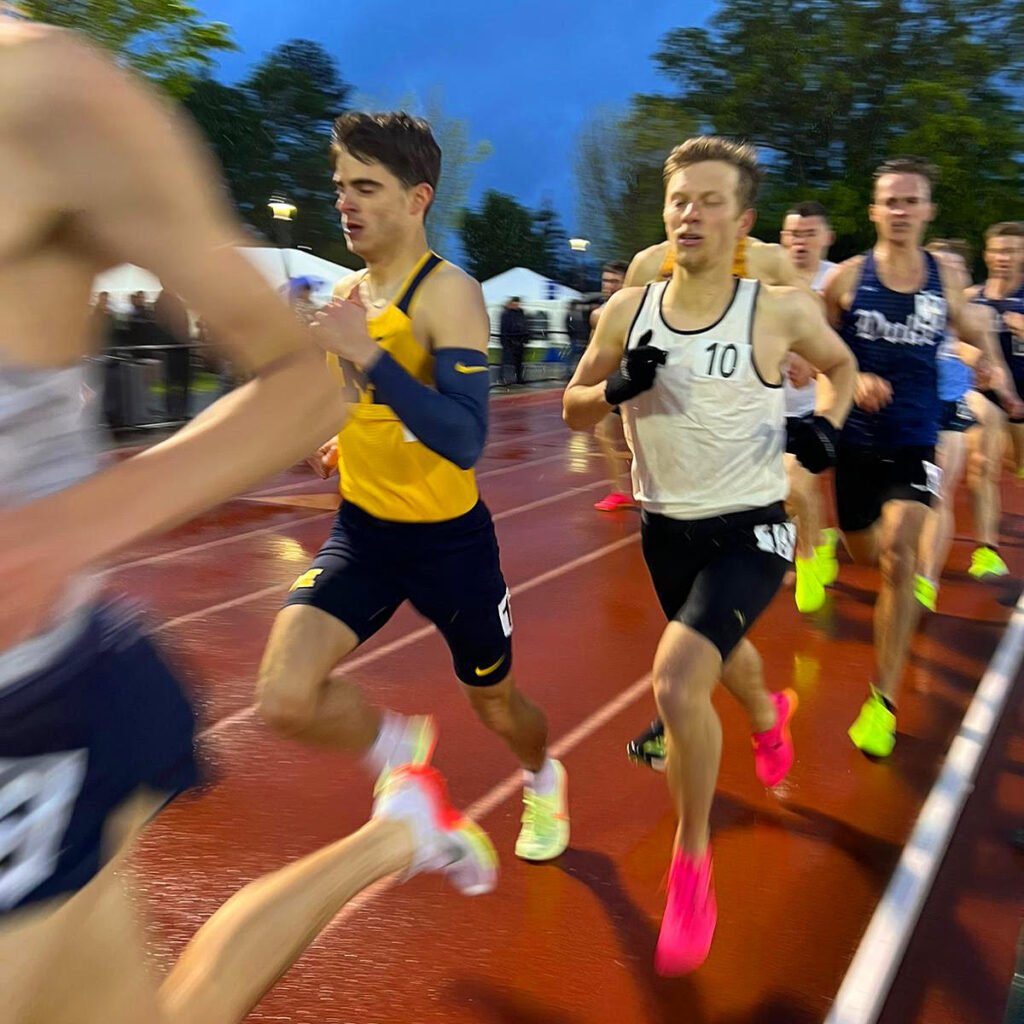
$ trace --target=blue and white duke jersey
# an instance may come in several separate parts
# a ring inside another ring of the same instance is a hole
[[[842,436],[843,443],[856,446],[887,448],[928,447],[935,446],[940,408],[937,365],[939,350],[947,331],[948,309],[937,261],[930,253],[923,253],[927,270],[925,284],[914,293],[896,292],[886,287],[880,279],[873,251],[865,255],[851,308],[843,313],[839,332],[857,358],[860,372],[882,376],[892,387],[892,402],[877,413],[869,413],[854,406],[845,424]]]

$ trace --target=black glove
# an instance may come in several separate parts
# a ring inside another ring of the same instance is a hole
[[[796,456],[799,461],[809,472],[817,474],[834,465],[837,458],[837,446],[840,431],[827,418],[817,415],[809,417],[793,418],[786,419],[787,440],[786,451]]]
[[[667,354],[664,350],[650,346],[652,331],[648,330],[641,337],[634,348],[626,350],[622,358],[619,370],[607,379],[605,387],[605,400],[612,406],[621,404],[650,389],[654,383],[657,367],[665,364]]]

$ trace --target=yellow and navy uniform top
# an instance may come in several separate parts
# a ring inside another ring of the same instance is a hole
[[[473,509],[479,497],[474,469],[462,469],[424,445],[409,432],[392,408],[376,400],[372,383],[356,381],[360,398],[349,406],[349,417],[338,436],[339,488],[342,498],[377,518],[390,521],[419,523],[451,520]],[[418,292],[427,278],[446,261],[429,251],[417,263],[390,303],[378,314],[367,318],[368,332],[389,355],[418,382],[434,387],[434,354],[412,334],[412,310]],[[342,371],[337,356],[328,356],[340,375]]]
[[[738,240],[735,252],[732,273],[735,277],[744,278],[748,277],[747,254],[750,240],[746,236]],[[670,279],[675,265],[675,255],[671,244],[667,249],[661,266],[657,280],[661,281]]]

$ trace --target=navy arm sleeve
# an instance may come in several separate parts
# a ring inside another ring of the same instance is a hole
[[[385,351],[367,373],[380,401],[390,406],[410,432],[423,444],[462,469],[470,469],[480,456],[486,441],[490,373],[486,355],[476,350],[456,348],[444,348],[435,351],[435,370],[436,390],[417,381]]]

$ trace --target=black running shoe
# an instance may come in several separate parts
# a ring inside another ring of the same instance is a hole
[[[627,745],[627,755],[633,763],[646,765],[654,770],[663,772],[665,768],[665,746],[664,727],[660,719],[654,721],[646,731],[632,740]]]

